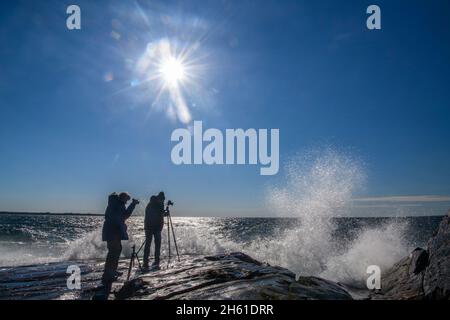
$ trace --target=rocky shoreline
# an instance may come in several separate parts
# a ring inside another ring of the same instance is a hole
[[[421,248],[417,248],[408,256],[398,262],[387,272],[382,277],[382,289],[380,293],[370,296],[375,299],[404,300],[450,300],[450,212],[445,216],[429,241],[426,249]]]
[[[160,300],[165,299],[222,299],[226,300],[273,299],[324,299],[333,300],[352,299],[351,295],[340,285],[330,281],[314,277],[299,277],[297,280],[295,274],[284,268],[273,266],[259,262],[242,253],[237,252],[223,255],[207,256],[181,256],[180,262],[174,262],[169,266],[163,265],[161,270],[143,274],[134,269],[130,281],[126,281],[129,259],[120,260],[119,271],[123,273],[114,284],[113,288],[114,294],[110,294],[110,299],[131,299],[135,300],[150,299]],[[103,269],[103,262],[95,261],[53,263],[31,266],[0,268],[0,299],[26,299],[41,300],[46,299],[67,300],[78,299],[87,300],[92,299],[98,289]],[[66,272],[68,265],[77,264],[81,270],[81,290],[68,290],[66,281],[69,276]]]
[[[161,299],[187,299],[191,300],[202,299],[247,300],[254,299],[275,300],[345,300],[358,299],[391,300],[429,299],[446,300],[450,299],[450,210],[430,240],[426,249],[418,248],[382,275],[382,289],[377,292],[356,293],[338,283],[315,277],[298,277],[287,269],[262,263],[240,252],[211,256],[197,256],[187,255],[181,256],[181,261],[173,262],[170,266],[165,265],[158,271],[142,274],[134,269],[130,281],[126,281],[129,259],[120,260],[119,271],[123,273],[114,284],[110,299],[154,300]],[[28,266],[0,268],[0,299],[7,300],[79,299],[86,300],[92,299],[98,290],[103,269],[103,261],[71,261]],[[81,272],[81,290],[71,290],[67,289],[67,269],[68,265],[79,265]]]

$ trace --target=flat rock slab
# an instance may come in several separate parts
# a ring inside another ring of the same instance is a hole
[[[0,267],[0,300],[31,300],[78,299],[89,300],[100,285],[104,263],[99,261],[67,261],[61,262],[26,266],[12,267]],[[67,285],[67,281],[70,275],[67,271],[70,265],[75,265],[79,267],[81,271],[81,290],[70,290]],[[119,265],[119,270],[124,272],[127,270],[128,260],[122,260]],[[114,286],[117,287],[126,280],[123,275]]]
[[[323,279],[312,277],[300,277],[297,281],[294,273],[286,269],[261,263],[242,253],[234,253],[225,255],[207,256],[181,256],[181,261],[172,262],[170,266],[163,264],[161,270],[142,274],[137,268],[133,269],[131,280],[127,282],[128,260],[120,260],[119,269],[123,273],[114,284],[113,288],[114,294],[110,294],[110,299],[231,299],[235,300],[252,299],[352,299],[351,295],[340,285]],[[5,268],[0,268],[0,299],[91,299],[99,287],[104,264],[98,261],[73,261],[29,266]],[[67,280],[70,275],[66,273],[67,267],[76,264],[81,268],[81,290],[68,290],[67,285]]]
[[[301,278],[297,281],[294,273],[286,269],[261,263],[242,253],[233,253],[225,255],[185,259],[168,269],[139,275],[131,281],[125,284],[118,292],[116,296],[119,299],[184,299],[193,300],[197,299],[228,300],[273,299],[351,299],[350,294],[340,285],[330,281],[313,277]]]

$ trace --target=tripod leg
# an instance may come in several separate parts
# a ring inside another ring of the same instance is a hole
[[[136,259],[138,263],[139,269],[143,270],[142,269],[142,268],[139,258],[138,253],[139,255],[139,253],[142,249],[146,243],[147,240],[145,238],[144,242],[143,242],[138,250],[135,255]]]
[[[136,252],[136,256],[135,257],[138,263],[138,266],[141,271],[142,269],[142,267],[138,256]]]
[[[170,234],[170,228],[169,219],[167,219],[167,225],[168,241],[168,265],[169,267],[171,256],[171,251]]]
[[[133,244],[132,251],[132,252],[129,265],[127,277],[127,282],[130,278],[130,276],[134,261],[135,250],[135,246]]]
[[[173,226],[170,214],[169,217],[169,219],[172,231],[172,233],[174,241],[175,246],[178,259],[179,263],[180,262],[180,258],[177,244],[175,235]]]
[[[142,243],[140,247],[136,253],[137,256],[139,253],[142,249],[146,243],[147,240],[145,239],[143,243]]]

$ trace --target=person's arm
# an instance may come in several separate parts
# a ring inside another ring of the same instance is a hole
[[[124,216],[125,220],[129,218],[131,215],[137,204],[138,203],[133,201],[128,207],[129,208],[126,208]]]
[[[164,204],[161,204],[159,209],[161,217],[163,218],[168,215],[168,213],[164,208]]]

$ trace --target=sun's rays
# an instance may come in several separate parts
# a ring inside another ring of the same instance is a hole
[[[154,98],[152,105],[158,104],[163,96],[167,98],[166,104],[163,108],[170,117],[174,118],[187,125],[192,119],[191,112],[187,103],[184,91],[189,91],[189,87],[193,85],[196,79],[198,67],[190,57],[190,53],[194,52],[196,48],[187,48],[177,53],[176,46],[171,43],[168,39],[162,39],[148,44],[145,52],[136,63],[136,72],[140,79],[140,86],[145,86],[149,89],[156,87]]]
[[[113,38],[116,44],[115,48],[124,59],[125,75],[112,67],[105,71],[102,76],[103,80],[115,86],[114,96],[125,96],[131,99],[134,106],[144,107],[147,112],[145,120],[155,112],[162,112],[174,122],[180,122],[188,127],[193,118],[192,111],[198,113],[213,108],[215,89],[211,87],[211,63],[215,65],[211,59],[209,47],[205,42],[211,29],[208,21],[197,16],[173,13],[170,8],[153,10],[134,1],[135,6],[128,10],[121,10],[113,21],[111,34],[119,36]]]

